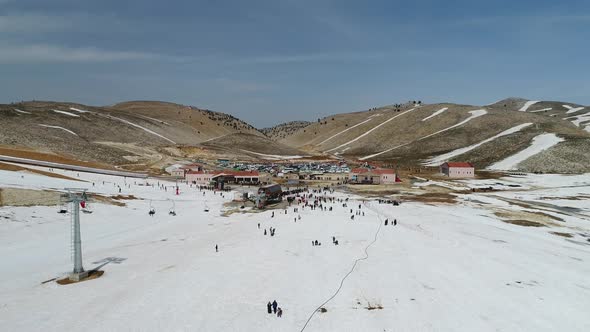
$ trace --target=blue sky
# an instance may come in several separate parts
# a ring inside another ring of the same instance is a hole
[[[458,103],[487,104],[509,96],[590,104],[590,1],[501,0],[439,1],[268,0],[258,1],[48,0],[0,0],[0,103],[32,99],[72,101],[94,105],[107,105],[126,100],[162,100],[198,106],[232,114],[260,127],[292,120],[312,120],[324,115],[363,110],[371,107],[416,99],[429,103],[449,101]]]

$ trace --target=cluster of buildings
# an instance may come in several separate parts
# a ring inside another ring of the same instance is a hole
[[[307,164],[274,165],[252,164],[244,164],[224,165],[234,169],[208,170],[201,164],[175,165],[169,167],[165,170],[172,176],[194,184],[203,185],[236,184],[247,185],[270,184],[280,179],[294,185],[302,180],[310,180],[357,184],[394,184],[401,181],[398,175],[394,169],[368,167],[350,169],[345,165],[337,165],[305,163]],[[446,162],[440,166],[440,172],[444,175],[454,178],[469,178],[475,176],[475,169],[471,163],[463,162]]]

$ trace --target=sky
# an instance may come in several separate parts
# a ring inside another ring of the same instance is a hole
[[[260,128],[294,120],[313,120],[332,114],[365,110],[372,107],[414,100],[426,103],[448,102],[483,105],[514,96],[535,100],[556,100],[590,105],[590,1],[504,0],[417,0],[413,1],[383,0],[370,1],[340,0],[184,1],[126,0],[0,0],[0,103],[34,100],[69,101],[98,106],[131,100],[162,100],[229,113]]]

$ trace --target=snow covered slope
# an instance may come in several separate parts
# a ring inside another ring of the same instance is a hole
[[[350,195],[334,193],[337,198],[349,198],[348,208],[339,203],[326,203],[333,211],[312,210],[299,206],[300,212],[277,213],[273,219],[270,211],[220,216],[220,212],[233,195],[205,192],[181,183],[181,195],[173,195],[173,183],[157,180],[132,180],[111,176],[79,173],[80,182],[0,170],[0,187],[49,188],[82,187],[104,195],[129,194],[139,198],[125,201],[126,207],[92,203],[93,214],[82,214],[82,240],[85,269],[105,264],[102,278],[66,286],[42,282],[67,272],[71,267],[69,247],[69,216],[56,213],[56,207],[0,207],[0,254],[3,258],[0,285],[0,329],[4,331],[107,331],[120,330],[143,331],[183,330],[202,331],[300,331],[307,323],[305,331],[584,331],[590,329],[587,310],[590,305],[590,248],[581,234],[588,234],[588,220],[581,216],[564,216],[565,221],[551,227],[528,228],[499,221],[491,207],[508,208],[505,200],[523,196],[535,201],[540,196],[590,195],[588,177],[555,177],[553,183],[542,183],[547,177],[514,179],[534,187],[549,186],[542,190],[460,197],[461,205],[429,205],[408,202],[396,207],[371,200],[365,203]],[[284,312],[282,319],[266,313],[266,302],[276,300]],[[359,209],[366,214],[350,221],[350,208]],[[398,220],[398,226],[382,225],[385,218]],[[277,228],[275,237],[262,234],[269,227]],[[556,236],[550,230],[573,234],[571,238]],[[78,178],[76,172],[58,171],[62,175]],[[157,209],[154,218],[147,215],[149,207]],[[331,243],[332,235],[339,241],[338,247]],[[172,207],[177,213],[176,217],[167,214]],[[464,186],[477,186],[475,179]],[[322,242],[321,246],[310,245],[315,240]],[[324,312],[314,312],[323,303]],[[527,210],[513,205],[515,211]]]

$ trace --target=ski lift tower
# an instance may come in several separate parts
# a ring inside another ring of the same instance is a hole
[[[83,270],[82,257],[80,224],[80,204],[85,204],[88,198],[86,191],[86,189],[66,188],[68,193],[63,195],[67,202],[71,203],[71,244],[72,256],[74,263],[74,267],[72,272],[69,277],[70,280],[75,281],[80,281],[88,276],[88,272]]]

